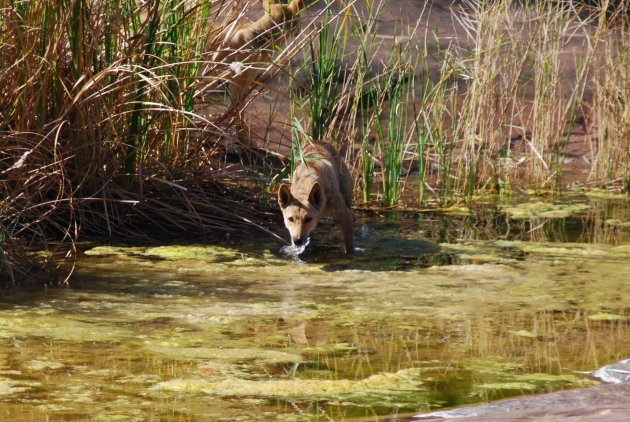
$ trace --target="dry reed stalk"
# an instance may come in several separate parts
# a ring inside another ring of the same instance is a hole
[[[630,52],[630,26],[627,21],[622,21],[620,25],[610,26],[607,20],[600,16],[598,31],[594,38],[599,48],[597,56],[598,64],[594,71],[593,118],[596,131],[594,139],[592,168],[590,179],[598,184],[621,185],[626,193],[630,193]]]

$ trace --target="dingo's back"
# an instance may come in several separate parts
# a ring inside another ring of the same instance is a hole
[[[325,143],[311,143],[303,149],[304,159],[297,167],[293,175],[291,186],[285,184],[281,185],[278,195],[278,201],[282,210],[285,224],[290,233],[292,242],[296,245],[302,245],[314,229],[321,218],[332,217],[338,220],[342,228],[346,254],[352,255],[354,251],[352,226],[353,222],[351,209],[352,185],[348,170],[341,158],[333,146]]]

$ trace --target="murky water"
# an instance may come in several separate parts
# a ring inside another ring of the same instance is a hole
[[[491,204],[474,209],[456,208],[440,213],[406,213],[363,216],[357,219],[357,257],[352,259],[341,258],[341,238],[332,225],[319,228],[300,264],[279,254],[280,245],[267,241],[241,241],[227,248],[206,245],[90,248],[80,262],[72,289],[24,293],[0,300],[0,420],[248,420],[340,420],[396,413],[418,412],[512,396],[594,384],[584,372],[630,356],[630,203],[624,199],[573,196],[556,205],[552,198],[529,198],[527,203]]]

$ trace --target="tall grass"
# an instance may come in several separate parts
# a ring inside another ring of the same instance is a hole
[[[630,78],[630,23],[627,19],[621,21],[621,27],[610,28],[607,20],[601,15],[598,24],[598,29],[593,41],[601,47],[596,53],[598,64],[593,73],[594,90],[591,109],[593,114],[592,119],[596,128],[591,140],[594,157],[591,178],[605,183],[622,185],[625,192],[630,194]],[[612,15],[615,16],[616,11],[612,10]]]
[[[416,192],[421,203],[426,199],[425,188],[442,201],[469,200],[484,192],[510,193],[515,189],[533,188],[559,192],[570,182],[565,175],[570,145],[581,122],[591,122],[588,135],[590,142],[591,176],[577,180],[583,184],[604,183],[628,189],[629,144],[626,102],[628,95],[627,15],[607,1],[592,9],[570,1],[481,1],[465,2],[454,9],[454,19],[461,35],[451,40],[441,39],[438,27],[419,32],[431,12],[430,8],[407,28],[398,28],[391,42],[377,41],[379,15],[386,3],[376,1],[354,2],[355,20],[338,19],[335,28],[334,52],[328,39],[322,38],[305,61],[310,64],[310,81],[325,81],[325,90],[310,84],[305,93],[312,105],[306,120],[315,123],[312,133],[315,137],[340,139],[361,147],[347,149],[346,157],[353,165],[364,204],[380,197],[380,203],[388,207],[397,205],[404,191]],[[320,78],[322,68],[328,68],[338,78]],[[383,48],[389,52],[388,64],[379,66]],[[344,72],[340,75],[332,64],[340,62]],[[407,74],[406,83],[398,83],[396,77]],[[328,28],[332,17],[327,15],[323,28]],[[414,198],[403,195],[407,204]],[[322,109],[329,113],[322,119]],[[573,61],[565,59],[570,52]]]
[[[2,233],[5,246],[9,237],[76,239],[80,233],[133,236],[175,230],[211,234],[216,230],[232,230],[267,219],[248,202],[253,195],[238,187],[240,173],[226,174],[221,168],[221,140],[231,136],[229,124],[217,120],[227,106],[221,98],[201,95],[202,91],[219,91],[224,88],[229,63],[212,61],[212,56],[221,50],[225,28],[242,17],[237,1],[196,1],[74,0],[68,1],[12,1],[0,7],[0,60],[4,67],[0,77],[0,154]],[[286,54],[274,67],[276,71],[292,57]],[[256,5],[258,14],[264,13],[261,5]]]

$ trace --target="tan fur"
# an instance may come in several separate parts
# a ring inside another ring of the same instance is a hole
[[[298,15],[304,7],[304,0],[292,0],[288,5],[277,4],[275,0],[262,0],[264,15],[254,22],[245,24],[235,29],[231,28],[221,36],[225,38],[222,43],[224,48],[215,55],[213,60],[230,64],[229,88],[230,106],[228,112],[239,109],[244,98],[248,95],[255,80],[260,71],[270,63],[275,48],[284,45],[288,37],[297,32],[299,20]]]
[[[340,223],[345,245],[345,251],[347,255],[352,255],[354,251],[353,240],[353,220],[351,208],[352,186],[348,170],[336,150],[331,145],[319,142],[310,144],[304,148],[305,162],[301,162],[297,167],[293,175],[291,185],[281,184],[278,194],[278,201],[283,214],[285,225],[290,232],[292,243],[299,245],[304,243],[321,218],[328,217],[333,217]]]

